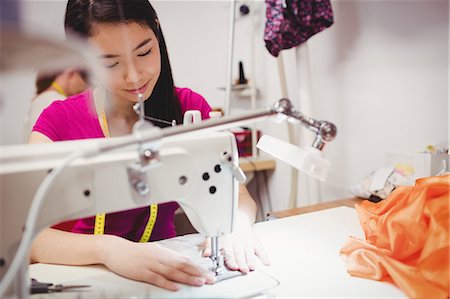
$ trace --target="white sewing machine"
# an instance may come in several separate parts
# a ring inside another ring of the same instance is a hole
[[[17,275],[15,292],[26,298],[26,270],[18,271],[27,265],[26,257],[32,240],[39,231],[56,222],[93,215],[97,213],[117,211],[162,202],[177,201],[184,210],[194,226],[200,233],[211,237],[213,269],[218,274],[224,260],[218,250],[218,237],[233,231],[234,214],[237,208],[238,182],[246,179],[238,165],[236,142],[233,135],[225,132],[203,132],[210,129],[219,130],[240,123],[277,114],[283,114],[298,120],[316,133],[315,151],[307,154],[300,149],[296,152],[295,147],[285,152],[278,151],[276,145],[277,139],[272,138],[269,149],[272,155],[290,158],[291,164],[319,178],[326,175],[328,165],[319,154],[326,141],[332,140],[336,132],[334,125],[305,117],[294,110],[288,99],[281,99],[273,107],[245,115],[211,120],[194,125],[171,127],[162,130],[157,128],[138,130],[134,135],[106,140],[71,141],[52,144],[11,146],[3,148],[0,160],[1,212],[0,230],[1,234],[2,281],[0,285],[0,295],[13,279],[12,273]],[[22,241],[15,258],[11,261],[22,237]],[[30,209],[28,217],[24,214]],[[22,227],[25,233],[21,236]]]
[[[232,232],[238,197],[238,182],[233,175],[238,169],[237,151],[234,136],[230,133],[212,132],[165,139],[142,149],[140,156],[136,145],[90,157],[84,157],[77,159],[65,167],[48,188],[48,192],[40,208],[33,228],[26,227],[32,230],[34,236],[41,230],[60,221],[95,215],[96,213],[118,211],[150,204],[177,201],[183,209],[196,229],[205,236],[216,237]],[[72,141],[49,144],[9,146],[3,148],[0,160],[1,206],[0,230],[1,234],[0,253],[2,260],[1,277],[10,265],[22,236],[22,231],[26,221],[26,213],[30,208],[39,186],[49,172],[62,163],[74,151],[89,152],[93,149],[110,146],[111,142],[104,140],[91,140],[87,141]]]

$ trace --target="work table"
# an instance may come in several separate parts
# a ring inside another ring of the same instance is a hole
[[[36,264],[30,266],[30,276],[44,282],[75,284],[88,283],[92,285],[92,289],[77,293],[65,293],[63,298],[113,298],[119,294],[122,298],[134,297],[185,298],[239,297],[260,294],[269,298],[304,297],[341,297],[350,298],[374,297],[405,298],[401,290],[394,285],[388,283],[353,277],[347,273],[345,263],[338,253],[340,249],[350,236],[363,237],[356,210],[345,205],[359,200],[351,199],[321,205],[321,209],[333,205],[339,206],[302,214],[302,208],[274,213],[279,219],[257,223],[252,228],[271,257],[271,266],[258,265],[256,271],[244,276],[224,281],[212,286],[205,286],[198,288],[183,286],[178,293],[167,292],[148,284],[132,281],[116,275],[105,268],[100,266],[77,267]],[[55,298],[50,295],[33,295],[32,298]],[[178,238],[193,238],[188,235]]]

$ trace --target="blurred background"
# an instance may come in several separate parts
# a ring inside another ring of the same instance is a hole
[[[334,24],[298,47],[281,51],[286,77],[287,95],[302,112],[315,118],[333,122],[338,128],[337,138],[326,146],[324,156],[331,161],[331,172],[327,182],[313,182],[300,173],[297,180],[298,190],[292,203],[290,186],[293,169],[279,161],[274,170],[267,171],[256,188],[262,201],[269,202],[274,211],[352,196],[348,190],[370,172],[384,166],[387,153],[418,153],[430,144],[448,146],[449,134],[449,2],[445,0],[409,1],[331,0],[334,16]],[[151,1],[159,15],[166,39],[176,85],[180,87],[188,87],[204,96],[213,108],[225,111],[227,105],[226,92],[229,45],[231,1],[171,1]],[[239,78],[239,62],[242,62],[246,78],[252,84],[231,90],[228,114],[237,114],[270,105],[283,96],[278,66],[280,62],[267,51],[263,38],[266,16],[266,5],[264,1],[236,1],[234,24],[233,82]],[[4,145],[24,143],[23,124],[30,102],[36,92],[34,83],[37,72],[30,70],[2,77],[0,90],[3,101],[0,113],[0,143]],[[30,0],[17,2],[2,0],[2,7],[14,7],[17,24],[26,32],[64,40],[63,20],[66,2],[61,0],[50,1]],[[265,121],[256,126],[262,132],[288,140],[288,125]],[[294,134],[297,143],[309,145],[312,132],[295,127]],[[249,8],[248,14],[242,14],[240,8],[244,5]],[[256,96],[252,108],[251,92],[255,92]]]

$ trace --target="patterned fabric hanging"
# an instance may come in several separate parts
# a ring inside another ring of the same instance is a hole
[[[277,57],[282,49],[288,49],[299,45],[315,34],[329,27],[333,24],[333,14],[331,4],[329,0],[266,0],[266,14],[267,20],[264,35],[264,39],[268,50],[273,56]]]

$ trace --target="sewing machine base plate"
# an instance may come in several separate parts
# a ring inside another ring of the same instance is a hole
[[[215,284],[219,283],[225,280],[240,276],[245,275],[244,273],[237,271],[231,271],[227,269],[222,269],[222,271],[218,274],[216,276],[216,280]]]

